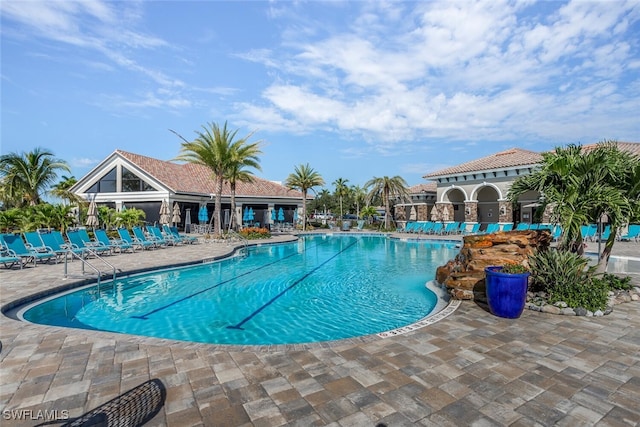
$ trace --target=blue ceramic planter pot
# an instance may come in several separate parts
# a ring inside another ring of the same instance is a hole
[[[490,266],[485,268],[486,280],[486,293],[488,303],[491,313],[497,316],[507,318],[519,318],[523,311],[526,301],[526,297],[528,284],[529,272],[521,273],[501,273],[502,266]]]

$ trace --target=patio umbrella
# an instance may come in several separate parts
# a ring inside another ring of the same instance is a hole
[[[180,208],[177,202],[175,202],[174,205],[173,209],[173,213],[171,221],[172,223],[177,224],[181,222],[181,215]]]
[[[99,222],[97,214],[97,206],[94,200],[92,200],[89,205],[86,222],[85,225],[89,227],[94,227],[94,228],[99,226]]]
[[[276,221],[277,217],[277,213],[275,207],[271,210],[271,221],[274,222]]]
[[[202,205],[204,206],[201,206],[198,215],[198,221],[201,223],[206,223],[208,220],[208,213],[206,205]]]
[[[440,219],[440,218],[437,207],[435,206],[434,206],[431,211],[431,221],[439,221]]]
[[[284,221],[284,212],[281,206],[278,210],[278,221]]]
[[[297,210],[294,210],[293,217],[293,222],[296,223],[298,222],[298,214]]]
[[[415,207],[416,206],[411,206],[409,218],[410,221],[415,221],[417,217],[417,213]]]
[[[244,212],[243,210],[243,215],[242,219],[243,223],[249,222],[248,221],[249,212],[248,208],[245,207]]]
[[[253,210],[254,209],[250,207],[249,209],[247,219],[248,217],[248,221],[253,221],[255,218],[255,214]]]
[[[125,212],[127,208],[126,207],[124,203],[123,203],[121,207],[121,212]]]
[[[160,224],[169,224],[171,220],[171,211],[168,202],[164,199],[163,199],[161,204],[160,211],[160,218],[159,220]]]

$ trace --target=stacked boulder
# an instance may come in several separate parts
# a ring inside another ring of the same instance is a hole
[[[545,250],[550,246],[552,239],[551,233],[547,230],[528,230],[524,231],[514,231],[500,232],[489,234],[464,236],[463,245],[458,255],[436,271],[436,281],[445,286],[453,298],[465,300],[484,299],[485,287],[485,267],[495,265],[504,265],[508,263],[519,263],[528,267],[528,257],[534,250],[539,249]]]

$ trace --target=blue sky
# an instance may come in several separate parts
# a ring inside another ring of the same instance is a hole
[[[300,163],[308,163],[323,176],[329,189],[337,178],[347,179],[349,185],[362,185],[374,176],[402,176],[411,185],[425,182],[422,175],[513,147],[541,151],[569,143],[592,143],[607,139],[640,142],[640,2],[634,1],[513,2],[509,1],[355,2],[268,2],[168,1],[138,2],[2,0],[1,5],[1,154],[29,151],[38,146],[48,148],[71,165],[73,176],[81,177],[116,148],[169,161],[180,153],[180,141],[169,128],[190,139],[208,122],[224,123],[263,144],[260,177],[281,182]]]

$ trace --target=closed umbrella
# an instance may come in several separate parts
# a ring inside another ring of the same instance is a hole
[[[208,213],[206,205],[202,205],[204,206],[201,206],[198,215],[198,221],[201,223],[206,223],[208,220]]]
[[[271,210],[271,221],[274,222],[277,220],[277,213],[275,207]]]
[[[90,227],[94,227],[94,228],[99,226],[99,222],[97,214],[97,206],[94,200],[92,200],[89,205],[89,206],[87,214],[86,226]]]
[[[417,217],[417,213],[415,207],[413,206],[411,206],[409,220],[411,221],[415,221]]]
[[[296,223],[298,222],[298,214],[297,210],[294,210],[293,217],[293,222]]]
[[[248,217],[247,215],[248,221],[253,221],[255,218],[255,214],[253,210],[254,209],[250,207],[248,211]]]
[[[181,215],[180,208],[177,202],[175,202],[174,205],[173,209],[173,213],[171,221],[172,223],[177,224],[181,222]]]
[[[242,219],[243,223],[249,222],[248,221],[248,212],[249,212],[248,208],[245,207],[244,211],[243,209],[243,215]]]
[[[278,221],[284,221],[284,212],[281,206],[278,211]]]
[[[160,224],[169,224],[171,221],[171,211],[169,205],[167,201],[163,199],[160,209],[160,221],[159,219]]]

